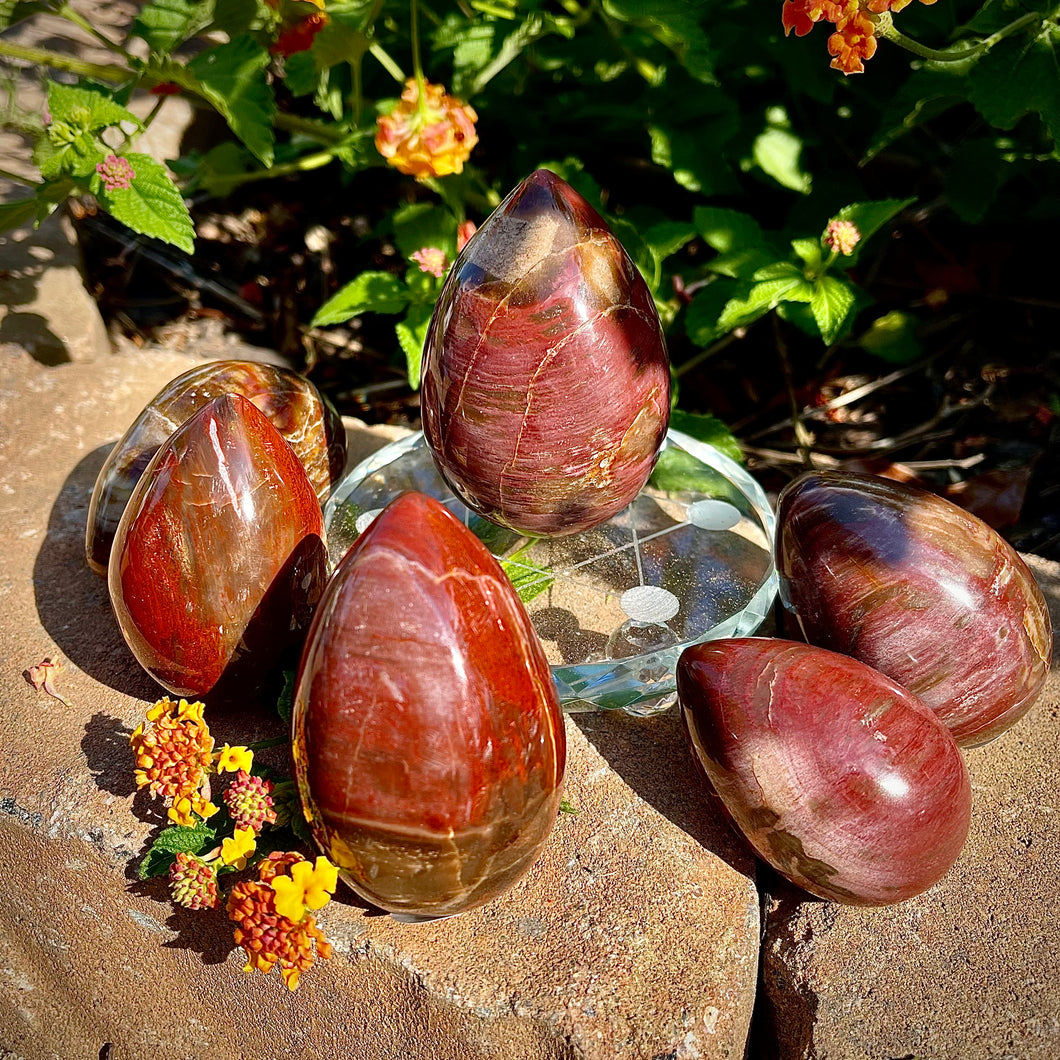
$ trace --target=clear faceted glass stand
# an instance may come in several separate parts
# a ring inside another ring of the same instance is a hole
[[[777,591],[777,576],[772,560],[774,517],[762,488],[742,467],[710,446],[671,429],[652,478],[633,504],[610,520],[583,533],[556,539],[529,538],[495,524],[467,509],[446,486],[420,433],[387,445],[350,472],[338,485],[324,508],[330,558],[334,565],[389,501],[408,489],[427,493],[442,502],[482,540],[502,564],[524,602],[548,656],[565,712],[621,708],[636,715],[663,712],[676,700],[675,665],[685,646],[705,640],[754,634],[768,613]]]

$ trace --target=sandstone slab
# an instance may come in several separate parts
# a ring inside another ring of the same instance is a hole
[[[972,780],[972,821],[967,845],[950,874],[925,894],[891,908],[859,909],[806,900],[780,881],[768,884],[762,980],[781,1060],[880,1060],[915,1057],[936,1060],[1053,1060],[1060,1055],[1060,955],[1053,936],[1060,897],[1060,674],[1055,657],[1044,692],[1027,716],[993,743],[965,752]],[[1050,604],[1053,629],[1060,628],[1060,564],[1026,557]]]
[[[223,916],[172,909],[160,883],[136,881],[137,857],[160,822],[155,805],[134,791],[128,734],[161,691],[132,660],[111,614],[105,586],[83,563],[84,520],[92,483],[108,448],[162,384],[195,362],[159,351],[46,368],[12,346],[0,350],[0,529],[5,545],[0,575],[0,710],[5,728],[0,770],[0,937],[0,1049],[25,1058],[94,1059],[108,1042],[120,1059],[247,1056],[380,1058],[401,1055],[440,1058],[738,1058],[744,1053],[755,993],[759,922],[753,860],[703,803],[676,715],[645,719],[590,714],[567,720],[570,749],[567,798],[576,813],[561,813],[543,858],[516,888],[478,911],[428,924],[399,924],[341,893],[320,918],[337,956],[307,973],[293,996],[276,976],[246,975]],[[215,716],[217,739],[246,740],[276,729],[274,719],[249,705]],[[70,706],[33,689],[23,673],[47,655],[66,660],[56,685]],[[351,423],[352,461],[364,455],[369,439]]]

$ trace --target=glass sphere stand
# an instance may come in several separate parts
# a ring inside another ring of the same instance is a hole
[[[391,499],[408,490],[423,491],[443,503],[486,544],[505,570],[524,603],[548,657],[565,712],[617,709],[642,716],[666,711],[676,699],[676,661],[688,645],[706,640],[754,634],[770,610],[777,592],[777,576],[771,555],[775,520],[762,488],[741,466],[712,447],[671,429],[653,474],[635,502],[611,519],[582,533],[560,538],[530,538],[478,516],[458,499],[441,476],[420,432],[389,444],[358,465],[337,485],[324,509],[331,565],[335,565]]]

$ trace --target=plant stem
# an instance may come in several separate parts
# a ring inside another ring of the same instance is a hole
[[[248,750],[256,751],[286,744],[290,742],[290,737],[286,735],[262,740],[248,745]]]
[[[1035,22],[1041,23],[1043,19],[1039,12],[1028,13],[986,38],[975,42],[959,42],[947,49],[934,49],[921,44],[895,28],[889,12],[883,12],[876,23],[876,35],[890,41],[921,58],[931,61],[944,63],[959,62],[987,51],[1002,40]]]
[[[403,71],[381,45],[376,42],[372,42],[369,46],[369,52],[399,84],[405,84],[406,77]]]
[[[73,23],[101,43],[108,49],[119,55],[126,60],[130,59],[129,53],[120,45],[110,40],[98,30],[86,19],[65,2],[57,9],[55,13]]]
[[[129,68],[115,65],[105,65],[93,63],[70,56],[65,56],[43,49],[25,46],[0,38],[0,56],[22,60],[35,65],[48,67],[104,81],[119,83],[132,79],[135,75]]]

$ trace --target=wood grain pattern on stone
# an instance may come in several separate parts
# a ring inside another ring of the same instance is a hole
[[[322,505],[345,467],[346,436],[337,412],[309,380],[287,369],[254,361],[225,360],[199,365],[168,382],[142,409],[116,444],[101,469],[91,497],[86,532],[86,555],[89,565],[105,578],[113,536],[129,499],[144,470],[157,450],[187,419],[216,397],[229,393],[245,397],[261,410],[296,453]]]
[[[276,976],[246,975],[242,951],[230,948],[224,917],[174,910],[161,886],[130,883],[129,873],[158,824],[135,796],[128,736],[157,694],[157,686],[132,661],[113,619],[104,583],[84,565],[84,524],[93,483],[119,423],[128,423],[165,381],[196,363],[191,358],[157,351],[46,370],[21,352],[0,350],[0,530],[8,543],[0,581],[6,612],[0,627],[0,694],[6,733],[0,765],[0,845],[6,876],[0,892],[0,941],[10,973],[0,978],[0,1043],[26,1060],[95,1060],[108,1041],[119,1060],[159,1060],[159,1041],[196,1060],[230,1060],[234,1050],[265,1060],[298,1056],[380,1060],[397,1055],[447,1060],[645,1060],[662,1055],[741,1058],[754,999],[759,924],[752,863],[721,827],[686,798],[693,771],[675,716],[644,720],[605,716],[568,721],[568,797],[579,813],[561,814],[535,870],[488,906],[429,924],[406,925],[366,912],[343,891],[320,918],[338,953],[306,975],[293,998]],[[20,671],[57,652],[68,664],[59,681],[70,708],[34,691]],[[246,714],[212,726],[219,740],[261,739],[260,718]]]
[[[694,645],[683,652],[677,667],[678,695],[693,751],[736,825],[763,859],[801,888],[831,901],[859,905],[884,905],[900,902],[928,889],[946,873],[960,853],[968,830],[971,796],[967,771],[957,745],[938,717],[904,688],[857,660],[805,644],[765,637],[726,639]]]
[[[547,840],[559,808],[567,750],[560,706],[548,663],[522,603],[507,577],[482,542],[434,498],[410,491],[391,502],[343,557],[330,581],[306,641],[293,699],[293,748],[303,806],[319,847],[358,895],[391,912],[426,918],[464,912],[497,897],[530,869]]]
[[[669,365],[662,330],[651,294],[632,260],[595,210],[564,181],[544,169],[525,179],[486,220],[455,261],[440,295],[425,342],[422,405],[425,437],[444,476],[466,505],[497,522],[535,536],[574,534],[604,521],[630,504],[647,481],[665,436],[669,413]]]
[[[296,454],[258,408],[241,395],[226,394],[209,401],[179,427],[157,451],[136,486],[116,531],[109,566],[108,585],[116,619],[135,658],[159,683],[180,696],[202,697],[211,691],[231,667],[256,677],[282,663],[285,655],[298,650],[328,576],[322,511],[312,486]]]
[[[905,686],[940,716],[961,746],[976,746],[995,738],[1031,707],[1042,686],[1052,651],[1052,632],[1043,596],[1023,561],[995,531],[951,502],[910,485],[854,472],[810,472],[789,484],[778,499],[776,563],[805,636],[813,644],[856,657]]]
[[[779,879],[768,886],[763,953],[763,1016],[771,1012],[769,1034],[778,1060],[865,1060],[870,1057],[930,1057],[936,1060],[1054,1060],[1060,1053],[1060,963],[1054,934],[1060,869],[1055,853],[1060,841],[1060,670],[1054,662],[1035,710],[990,744],[965,753],[973,789],[972,823],[964,851],[949,874],[928,892],[892,908],[865,909],[805,901]],[[1028,555],[1025,559],[1049,603],[1054,629],[1060,620],[1060,564]]]

